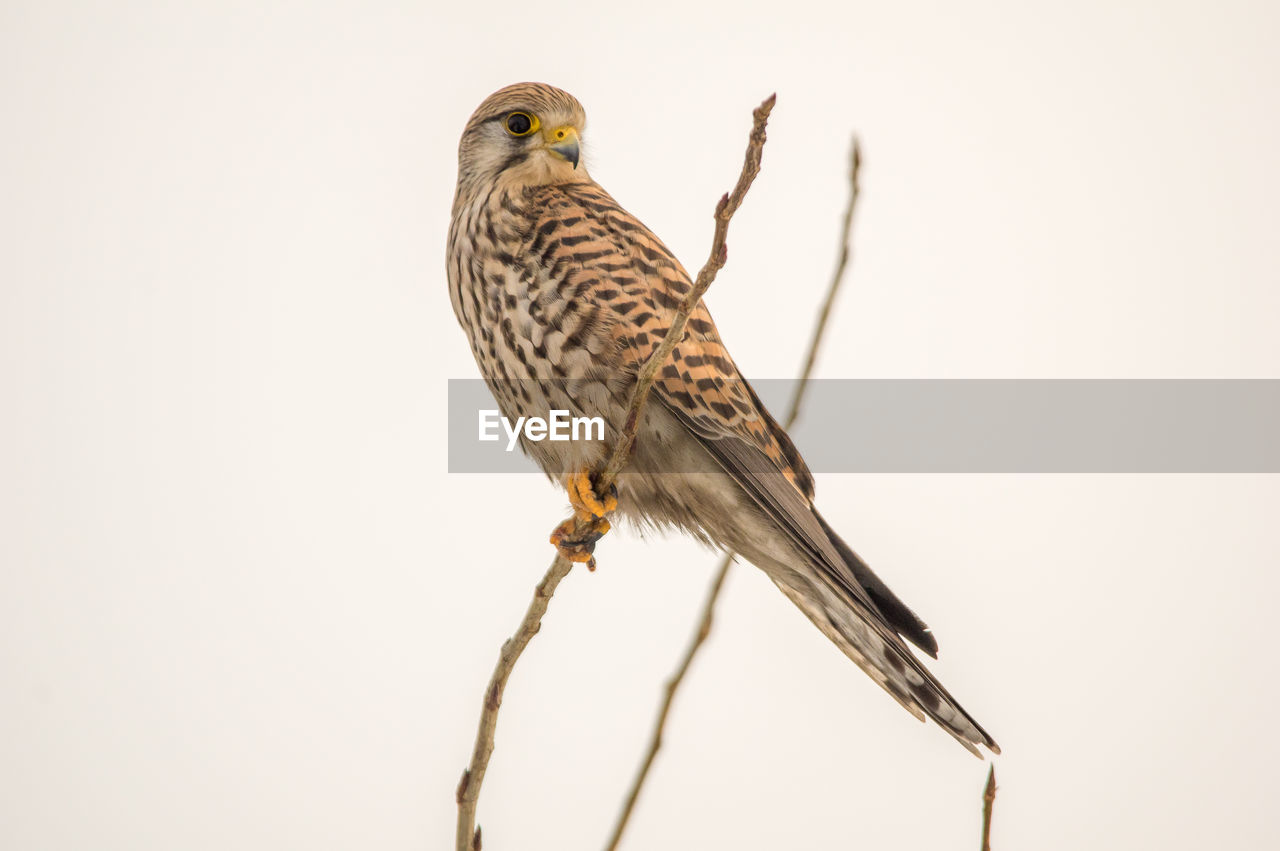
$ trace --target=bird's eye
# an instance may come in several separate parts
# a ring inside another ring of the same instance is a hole
[[[535,117],[523,112],[513,112],[506,117],[506,128],[509,133],[514,136],[520,137],[529,135],[537,129],[539,125],[538,119]]]

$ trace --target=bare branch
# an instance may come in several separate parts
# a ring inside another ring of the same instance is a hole
[[[849,176],[850,192],[842,218],[841,241],[836,265],[814,327],[805,361],[796,384],[787,414],[784,420],[784,429],[790,429],[797,419],[830,317],[833,306],[844,279],[851,253],[851,239],[853,219],[860,191],[861,150],[859,140],[853,137]]]
[[[983,808],[982,837],[981,851],[990,851],[990,833],[993,809],[997,788],[994,773],[994,763],[990,767],[987,782],[984,790],[983,799],[984,804]]]
[[[493,749],[498,713],[507,682],[519,657],[540,628],[541,620],[559,583],[571,571],[572,563],[558,554],[536,589],[530,605],[516,633],[503,644],[498,662],[487,686],[477,734],[470,765],[463,773],[456,792],[459,815],[457,824],[456,851],[481,851],[480,830],[474,826],[479,793]]]
[[[660,748],[667,718],[675,696],[696,654],[710,633],[713,622],[715,604],[734,557],[733,553],[726,553],[722,559],[704,604],[699,625],[678,667],[666,684],[664,699],[656,719],[650,743],[606,847],[607,851],[615,851],[631,816],[643,785]]]
[[[718,597],[735,555],[731,552],[724,555],[709,588],[698,626],[675,672],[666,685],[665,696],[655,721],[648,748],[636,775],[605,850],[616,851],[652,765],[661,746],[666,722],[675,696],[695,656],[710,633]],[[795,389],[783,427],[789,429],[797,419],[835,299],[844,279],[849,259],[853,217],[859,195],[860,145],[855,136],[852,147],[849,197],[842,219],[842,238],[837,262],[813,331],[805,362]]]
[[[753,113],[753,125],[741,174],[732,192],[722,197],[715,210],[715,227],[711,255],[679,307],[663,341],[640,370],[630,401],[623,429],[607,463],[593,484],[598,491],[606,493],[631,457],[641,413],[658,371],[682,338],[689,317],[727,260],[726,237],[730,220],[739,207],[759,171],[767,121],[776,99],[772,94]],[[536,635],[555,589],[572,568],[572,563],[562,555],[558,555],[535,591],[534,597],[516,634],[503,645],[499,660],[487,687],[471,762],[461,777],[456,795],[459,810],[456,835],[456,851],[481,851],[480,830],[475,826],[478,797],[494,746],[497,718],[504,690],[516,663],[532,638]],[[582,521],[575,517],[570,538],[579,537],[599,527],[600,519]]]
[[[726,238],[730,220],[741,204],[754,179],[759,173],[767,120],[776,101],[776,95],[770,95],[753,113],[753,124],[741,174],[732,192],[721,197],[714,214],[715,226],[710,254],[691,288],[680,305],[664,339],[641,368],[621,435],[612,455],[596,485],[601,490],[607,489],[630,458],[641,413],[658,372],[684,336],[684,329],[691,314],[727,260]]]

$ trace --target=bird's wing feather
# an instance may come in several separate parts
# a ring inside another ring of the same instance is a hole
[[[704,303],[698,303],[687,322],[686,333],[660,371],[652,393],[710,451],[725,469],[813,562],[830,573],[830,580],[870,615],[877,607],[833,544],[813,510],[814,484],[812,474],[784,429],[770,415],[729,354]],[[637,372],[663,340],[682,298],[692,287],[690,276],[664,244],[648,229],[596,184],[571,184],[543,202],[553,213],[560,241],[569,245],[584,296],[616,317],[610,324],[617,348],[618,367],[625,372]]]
[[[980,757],[975,745],[982,744],[998,754],[1000,748],[911,651],[881,613],[837,551],[815,512],[776,470],[768,470],[769,459],[745,441],[732,435],[713,440],[702,437],[682,414],[661,401],[711,453],[718,463],[806,557],[806,563],[816,570],[799,574],[805,579],[773,577],[776,585],[854,662],[897,701],[919,718],[931,717],[967,749]]]
[[[977,742],[999,751],[994,742],[920,662],[886,620],[833,543],[812,506],[814,487],[811,473],[785,431],[771,417],[732,360],[704,304],[697,305],[688,322],[686,334],[660,372],[652,394],[713,457],[813,568],[806,581],[810,587],[799,588],[775,578],[775,582],[844,652],[890,694],[917,717],[930,716],[973,753]],[[692,286],[690,276],[658,238],[595,184],[576,184],[565,190],[557,216],[567,226],[582,295],[617,318],[610,324],[616,344],[617,367],[624,372],[636,372],[662,341],[682,299]]]
[[[533,255],[544,251],[552,238],[570,249],[556,259],[570,261],[569,278],[576,292],[610,315],[618,369],[636,372],[665,337],[677,309],[692,285],[688,273],[659,239],[595,183],[562,185],[538,200],[549,220],[545,240],[534,237],[529,250]],[[709,439],[732,435],[748,442],[765,454],[810,504],[814,494],[813,477],[787,434],[765,409],[730,357],[704,304],[699,303],[688,320],[685,337],[659,373],[654,392],[667,403],[680,409],[699,433]]]

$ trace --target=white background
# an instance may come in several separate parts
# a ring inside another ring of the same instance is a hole
[[[558,83],[585,103],[590,172],[696,269],[707,252],[713,203],[736,176],[753,105],[778,91],[763,173],[732,229],[730,263],[708,298],[724,336],[747,376],[785,377],[795,373],[834,255],[850,132],[862,135],[866,156],[853,271],[818,371],[825,377],[1280,377],[1280,156],[1276,6],[1264,3],[701,4],[483,3],[6,4],[0,13],[0,845],[7,849],[446,848],[453,842],[454,796],[492,664],[552,555],[545,539],[566,500],[541,477],[448,476],[443,438],[446,379],[477,374],[448,302],[442,258],[462,124],[487,93],[522,78]],[[818,480],[821,510],[938,632],[941,678],[1000,741],[997,848],[1263,847],[1277,840],[1276,664],[1269,616],[1278,593],[1278,476],[831,476]],[[627,848],[974,848],[985,768],[937,729],[916,723],[825,641],[753,567],[731,573],[714,635],[690,677],[627,841]],[[479,813],[488,849],[592,848],[601,845],[639,756],[662,683],[685,642],[715,559],[686,540],[639,540],[624,530],[599,545],[600,570],[568,577],[509,689]]]

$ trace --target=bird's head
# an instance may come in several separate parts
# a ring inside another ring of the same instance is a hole
[[[466,125],[459,146],[459,186],[501,183],[517,188],[588,180],[581,158],[582,134],[585,124],[585,112],[577,99],[563,90],[541,83],[519,83],[504,88],[489,96],[475,111]]]

